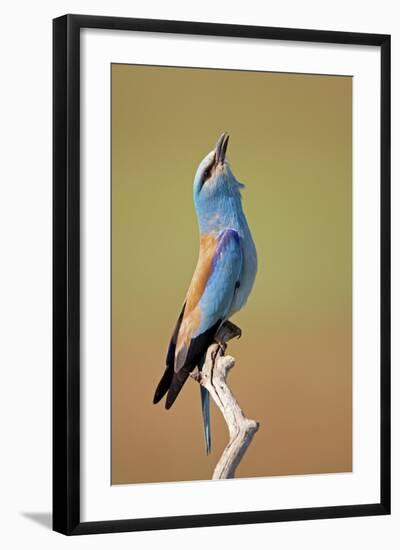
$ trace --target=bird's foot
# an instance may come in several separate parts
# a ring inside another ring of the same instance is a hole
[[[227,342],[235,337],[240,338],[242,334],[241,329],[230,321],[225,321],[220,327],[217,332],[214,340],[218,343],[222,342],[226,345]]]
[[[191,377],[195,380],[200,383],[201,379],[201,370],[197,367],[195,367],[195,368],[190,374]]]
[[[236,337],[239,338],[242,336],[242,329],[233,323],[227,320],[224,323],[226,330],[229,331],[229,339],[232,339]]]
[[[218,354],[222,356],[224,355],[227,348],[227,342],[235,337],[240,338],[242,334],[242,332],[240,328],[231,322],[227,320],[222,323],[217,332],[214,338],[214,341],[218,346],[213,354],[213,362],[216,359]]]
[[[218,354],[222,356],[224,355],[227,347],[227,343],[221,339],[220,339],[217,337],[214,338],[215,342],[218,346],[214,354],[213,360],[215,360],[218,355]]]

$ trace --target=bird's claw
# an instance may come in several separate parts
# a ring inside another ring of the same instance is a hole
[[[201,373],[199,368],[197,366],[190,374],[190,375],[195,381],[200,382],[201,380]]]
[[[241,338],[242,334],[242,330],[236,325],[230,321],[225,321],[225,327],[229,332],[230,339],[231,338],[235,338],[233,337]]]
[[[215,351],[215,353],[213,359],[215,360],[218,354],[222,355],[223,356],[224,355],[227,348],[227,343],[217,338],[214,340],[218,347],[217,348]]]

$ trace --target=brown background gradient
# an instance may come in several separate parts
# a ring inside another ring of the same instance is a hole
[[[212,455],[205,455],[198,384],[189,380],[171,411],[152,404],[153,393],[164,369],[167,345],[189,283],[198,255],[198,230],[192,199],[192,181],[198,164],[225,129],[231,137],[227,154],[236,177],[247,185],[243,192],[244,206],[259,254],[259,272],[246,308],[232,319],[243,329],[243,338],[230,344],[228,352],[238,360],[230,376],[230,385],[247,415],[260,421],[260,429],[236,473],[240,477],[351,471],[352,465],[352,190],[351,181],[352,161],[352,80],[347,77],[117,65],[112,67],[112,484],[208,479],[227,441],[227,429],[216,407],[212,405]]]

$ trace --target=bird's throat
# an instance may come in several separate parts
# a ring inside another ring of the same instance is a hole
[[[218,235],[223,229],[230,228],[237,230],[241,235],[243,226],[246,222],[240,198],[236,198],[230,197],[230,198],[218,201],[211,206],[209,205],[207,209],[201,210],[197,212],[199,228],[201,234],[211,234]]]

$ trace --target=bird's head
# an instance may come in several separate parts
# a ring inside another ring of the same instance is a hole
[[[234,176],[226,159],[226,155],[229,137],[225,131],[219,138],[213,150],[201,161],[195,174],[193,190],[195,207],[197,212],[201,229],[206,230],[217,230],[219,225],[227,221],[226,219],[235,213],[236,210],[241,209],[241,199],[240,188],[244,187]]]

